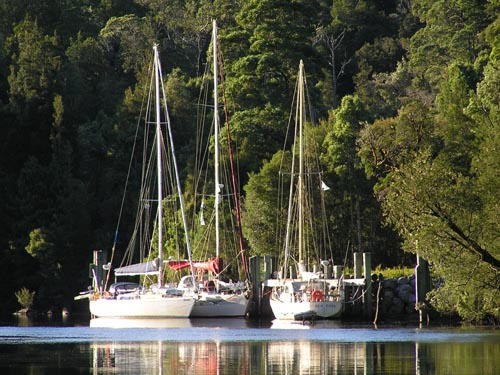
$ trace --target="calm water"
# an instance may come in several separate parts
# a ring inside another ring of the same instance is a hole
[[[36,325],[28,321],[10,322],[0,327],[0,374],[148,374],[368,374],[500,374],[500,333],[493,329],[463,328],[438,328],[350,326],[337,322],[319,322],[314,325],[304,325],[297,323],[266,323],[258,325],[241,319],[209,320],[104,320],[98,319],[77,324],[41,322]]]

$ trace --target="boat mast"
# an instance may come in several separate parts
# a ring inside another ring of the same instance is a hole
[[[303,176],[304,172],[303,153],[303,133],[304,98],[303,75],[303,62],[304,61],[300,60],[299,69],[298,97],[299,113],[299,163],[298,186],[298,249],[299,263],[303,261]]]
[[[242,266],[246,279],[249,279],[248,268],[245,252],[245,247],[242,230],[241,217],[241,209],[237,182],[236,181],[236,174],[234,164],[234,156],[231,138],[231,134],[227,109],[228,108],[225,95],[224,82],[224,76],[221,69],[218,69],[222,94],[222,99],[224,103],[223,108],[224,108],[225,122],[227,133],[227,145],[229,153],[229,162],[231,174],[231,182],[233,190],[232,194],[234,198],[235,212],[236,224],[239,240],[239,247]],[[222,58],[219,48],[216,55],[218,64],[216,66],[222,67]],[[216,38],[216,43],[218,42]]]
[[[301,92],[303,87],[302,82],[303,82],[302,75],[303,62],[300,60],[296,89],[297,89],[297,96],[293,98],[296,100],[295,115],[294,138],[293,136],[294,142],[292,148],[292,163],[291,167],[288,205],[286,229],[285,242],[285,253],[283,265],[283,278],[286,278],[288,270],[288,262],[290,255],[290,237],[292,233],[291,227],[292,225],[293,203],[295,180],[295,159],[297,147],[297,141],[301,142],[302,107],[301,102],[302,101]],[[300,172],[299,174],[297,190],[301,191],[300,184],[301,186]],[[299,239],[299,248],[300,250],[302,241]],[[299,249],[299,262],[301,261],[301,255]],[[301,207],[300,198],[299,199],[299,208]],[[299,228],[301,228],[300,219],[299,221]],[[290,278],[294,275],[290,274]]]
[[[164,283],[162,275],[163,269],[163,248],[162,250],[163,242],[163,211],[162,202],[163,198],[162,183],[162,170],[161,147],[161,113],[160,108],[161,104],[160,97],[160,73],[158,49],[155,43],[154,48],[155,89],[156,99],[155,107],[156,105],[156,137],[157,159],[157,178],[158,190],[157,194],[158,206],[158,256],[159,261],[158,270],[158,286],[162,288]]]
[[[161,90],[163,97],[163,103],[165,110],[165,120],[166,122],[174,170],[181,213],[183,224],[185,239],[193,286],[197,289],[194,276],[194,269],[192,259],[192,255],[187,223],[187,220],[178,169],[176,159],[171,126],[170,121],[163,82],[160,78],[162,77],[161,67],[158,54],[157,45],[154,46],[155,56],[155,70],[157,93],[156,92],[157,104],[157,143],[159,150],[160,148],[159,138],[161,134],[160,129],[160,105],[159,107],[160,100],[159,89],[161,83]],[[162,237],[162,228],[160,225],[159,234],[159,255],[160,261],[159,270],[163,271],[162,247],[161,249]],[[162,214],[163,210],[160,202],[159,207],[159,218],[158,223],[161,224],[163,219]],[[161,191],[161,181],[159,178],[159,191]],[[159,163],[158,171],[161,172],[161,163]],[[161,155],[158,150],[158,159]],[[162,173],[158,173],[159,177]],[[161,285],[163,284],[163,279]]]
[[[215,230],[216,252],[216,257],[219,257],[220,238],[219,227],[219,213],[220,193],[219,170],[219,125],[218,102],[218,82],[217,78],[218,74],[217,65],[217,30],[216,21],[213,19],[213,65],[214,105],[214,138],[215,143],[214,154],[215,182],[214,180],[215,188]]]

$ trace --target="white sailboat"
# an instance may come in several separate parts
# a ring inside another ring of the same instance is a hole
[[[202,273],[198,281],[199,298],[195,302],[191,317],[245,317],[249,300],[249,289],[247,283],[221,280],[220,253],[221,238],[220,229],[220,207],[222,200],[222,191],[225,187],[220,180],[220,138],[219,134],[220,128],[218,108],[219,104],[218,91],[218,60],[217,25],[214,19],[212,40],[213,56],[213,74],[214,124],[214,205],[215,257],[209,262],[194,262],[195,269],[202,269],[211,272]],[[190,278],[184,277],[179,284],[179,289],[190,290],[192,286]],[[239,206],[238,198],[234,192],[236,190],[235,181],[233,178],[233,194],[228,194],[234,198],[236,215],[239,215]],[[240,237],[238,251],[243,258],[243,267],[246,268],[246,263],[242,240]],[[234,178],[234,171],[230,172]],[[239,223],[239,216],[235,219]],[[197,263],[202,266],[197,268]]]
[[[306,156],[305,146],[310,143],[305,141],[305,79],[303,63],[301,59],[299,67],[297,86],[297,104],[295,116],[295,136],[292,154],[292,164],[290,172],[290,189],[288,195],[288,210],[282,267],[278,279],[266,280],[265,285],[273,287],[269,302],[276,319],[295,320],[338,317],[342,313],[343,307],[343,292],[342,279],[326,279],[327,272],[308,271],[307,267],[313,265],[309,260],[313,252],[312,248],[321,242],[316,237],[323,231],[316,226],[322,215],[315,215],[311,208],[325,190],[325,185],[321,180],[321,171],[306,168],[305,162]],[[317,266],[329,267],[330,261],[315,262]],[[295,161],[298,152],[298,171]],[[296,262],[295,267],[290,264]]]
[[[173,144],[172,133],[164,89],[158,47],[154,45],[154,60],[144,130],[146,135],[150,128],[154,128],[154,139],[149,142],[154,146],[152,151],[144,156],[143,184],[139,201],[136,227],[127,251],[130,260],[132,250],[139,247],[143,253],[141,259],[154,248],[153,243],[157,243],[158,257],[142,263],[127,265],[114,269],[115,277],[140,275],[143,279],[142,284],[138,284],[126,282],[116,283],[107,288],[107,282],[94,283],[95,289],[89,296],[90,311],[93,317],[104,318],[186,318],[190,316],[195,302],[195,296],[164,283],[164,262],[163,258],[164,238],[164,206],[173,201],[181,211],[185,242],[189,260],[192,258],[187,228],[187,224]],[[149,196],[155,189],[148,186],[156,182],[156,198]],[[164,178],[168,168],[171,184],[167,184]],[[156,283],[152,283],[151,277],[157,277]],[[166,196],[167,191],[172,197],[177,195],[176,199]],[[141,244],[135,245],[139,237]],[[153,212],[153,205],[158,209]],[[165,135],[161,129],[166,128]],[[148,142],[144,141],[146,150]],[[149,139],[145,134],[144,139]],[[167,147],[171,152],[166,152]]]

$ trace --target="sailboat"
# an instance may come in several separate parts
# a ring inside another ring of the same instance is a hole
[[[321,171],[313,169],[306,160],[315,159],[309,156],[315,152],[309,150],[306,154],[306,146],[310,146],[314,143],[305,139],[306,128],[305,84],[304,63],[300,60],[296,90],[297,94],[296,98],[294,144],[292,149],[291,168],[285,173],[290,176],[286,229],[284,244],[284,254],[281,270],[277,279],[267,280],[265,285],[272,287],[270,298],[270,305],[276,319],[295,320],[338,317],[343,311],[343,287],[342,279],[328,279],[327,267],[332,265],[330,260],[311,262],[312,255],[320,253],[320,249],[313,249],[323,242],[317,237],[328,232],[322,225],[317,224],[324,218],[324,214],[315,214],[312,207],[323,199],[323,194],[328,188],[321,178]],[[317,271],[314,266],[325,267],[325,272]],[[312,265],[314,270],[308,270]],[[294,267],[290,264],[295,261]]]
[[[128,276],[142,276],[142,283],[120,282],[108,286],[110,263],[105,283],[101,280],[94,280],[94,289],[89,296],[89,304],[91,315],[98,318],[188,318],[194,306],[196,295],[187,293],[173,286],[164,284],[165,261],[163,255],[165,243],[164,222],[164,209],[174,202],[181,212],[185,243],[189,260],[191,260],[190,242],[187,229],[187,224],[173,144],[172,133],[163,83],[158,47],[155,44],[153,64],[144,129],[144,148],[142,185],[137,212],[137,222],[126,255],[131,260],[133,250],[140,249],[142,260],[149,252],[149,261],[127,265],[114,269],[115,277]],[[156,242],[158,256],[153,259],[151,254]],[[149,129],[154,129],[154,139],[149,139]],[[167,173],[171,183],[167,184]],[[193,274],[193,269],[191,264],[191,279]]]
[[[220,219],[220,208],[224,197],[233,198],[237,229],[233,228],[238,238],[238,250],[234,252],[241,255],[241,262],[244,272],[248,276],[240,222],[240,213],[234,169],[230,152],[231,176],[232,194],[222,194],[226,186],[221,183],[220,170],[220,144],[219,101],[218,92],[219,88],[218,79],[218,50],[217,27],[215,19],[213,25],[212,47],[213,51],[213,64],[214,134],[214,178],[213,182],[214,190],[214,222],[213,226],[215,231],[215,256],[207,261],[192,263],[196,270],[200,270],[197,287],[199,291],[199,297],[196,301],[190,317],[242,317],[246,314],[249,301],[249,284],[243,281],[221,280],[223,268],[220,251],[221,246]],[[190,290],[193,286],[189,277],[184,277],[178,285],[179,289]],[[200,219],[205,225],[203,215],[204,203],[202,203],[202,210],[200,214]],[[175,267],[175,262],[170,263]]]

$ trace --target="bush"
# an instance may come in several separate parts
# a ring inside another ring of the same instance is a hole
[[[36,292],[34,291],[30,291],[25,287],[23,287],[23,288],[16,292],[15,291],[15,295],[19,304],[21,305],[23,309],[29,310],[33,304],[34,297]]]
[[[409,276],[413,275],[414,273],[414,268],[404,267],[398,266],[400,267],[387,268],[383,269],[379,264],[372,272],[372,274],[382,274],[384,279],[396,279],[400,277]]]

